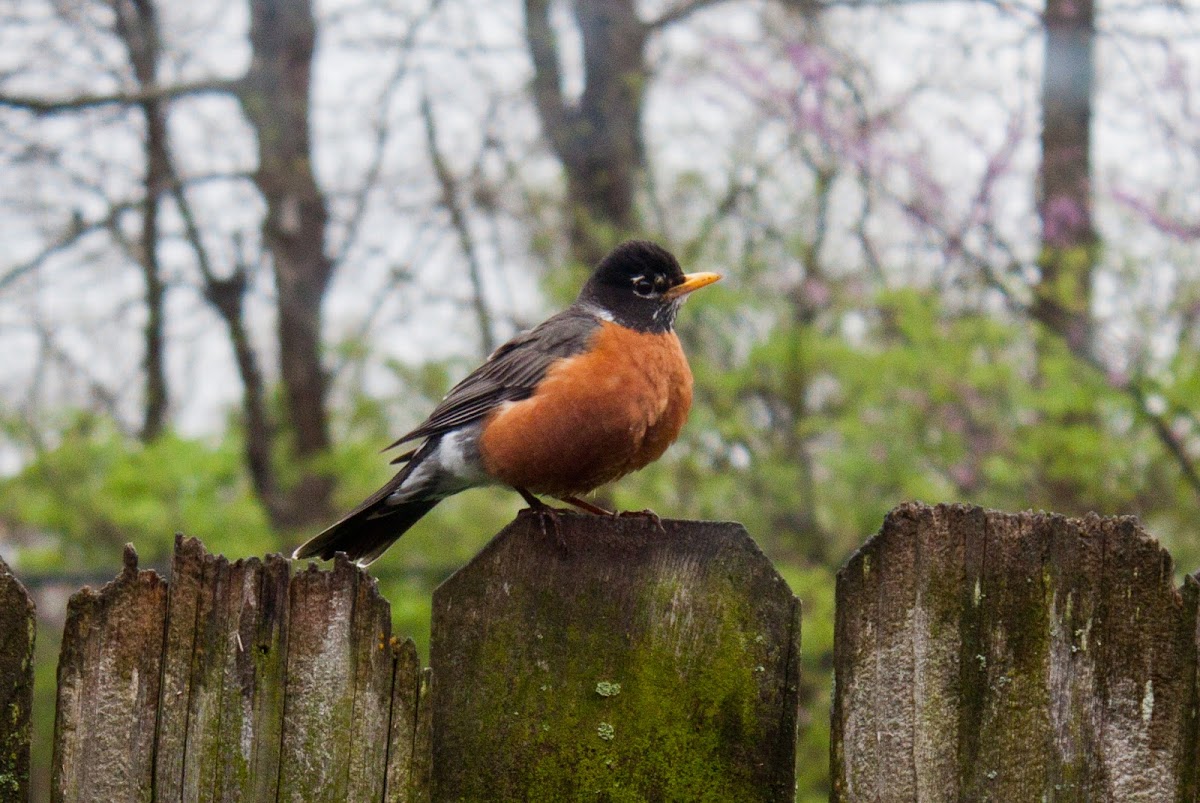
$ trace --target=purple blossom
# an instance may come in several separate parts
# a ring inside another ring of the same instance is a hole
[[[1077,244],[1080,232],[1086,229],[1089,220],[1088,211],[1074,196],[1059,194],[1048,199],[1042,204],[1043,240],[1050,246],[1062,248]]]
[[[1187,241],[1200,239],[1200,222],[1189,224],[1171,217],[1165,214],[1145,200],[1125,190],[1117,189],[1112,192],[1113,199],[1118,203],[1125,206],[1140,216],[1160,232],[1181,240]]]

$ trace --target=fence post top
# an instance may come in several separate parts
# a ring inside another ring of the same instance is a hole
[[[661,519],[661,527],[647,517],[607,517],[568,511],[557,514],[558,534],[547,524],[544,531],[538,515],[522,510],[516,518],[502,529],[472,558],[442,583],[434,593],[435,601],[449,590],[480,573],[490,573],[504,555],[513,552],[542,556],[550,563],[585,564],[599,561],[613,564],[641,562],[655,555],[673,555],[701,562],[736,559],[778,578],[785,588],[789,587],[741,523],[733,522]]]

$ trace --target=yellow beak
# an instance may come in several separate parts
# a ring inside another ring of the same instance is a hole
[[[666,291],[664,295],[666,299],[674,299],[716,282],[722,278],[721,274],[710,272],[699,272],[684,275],[684,281]]]

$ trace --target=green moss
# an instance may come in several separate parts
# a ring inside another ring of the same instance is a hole
[[[469,666],[495,667],[453,703],[469,707],[460,713],[491,741],[512,746],[505,767],[523,769],[510,775],[484,757],[458,777],[477,776],[479,785],[463,795],[468,799],[549,801],[598,797],[608,800],[743,800],[756,783],[750,772],[763,758],[746,754],[769,724],[759,720],[765,667],[778,662],[778,646],[761,637],[749,599],[731,575],[697,584],[674,578],[647,584],[632,609],[595,588],[587,628],[550,593],[537,588],[511,586],[506,607],[536,613],[538,627],[556,637],[540,639],[523,628],[530,620],[519,616],[494,617]],[[509,668],[534,667],[536,671],[512,674]],[[702,622],[683,621],[689,616],[704,617]],[[770,798],[774,792],[764,789],[760,796]]]

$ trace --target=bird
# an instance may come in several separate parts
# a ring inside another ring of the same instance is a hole
[[[657,460],[680,434],[691,408],[693,376],[673,324],[687,295],[722,278],[711,272],[684,273],[677,259],[667,249],[645,239],[623,242],[599,261],[574,302],[539,325],[512,337],[448,392],[425,421],[382,451],[415,442],[420,444],[391,461],[402,466],[392,479],[341,519],[296,549],[292,557],[330,559],[340,552],[361,566],[368,566],[441,500],[470,488],[497,484],[515,489],[538,513],[552,511],[537,495],[550,496],[597,515],[611,513],[579,497]]]

